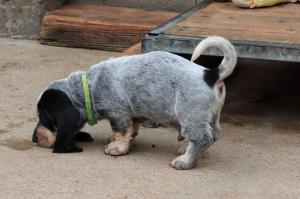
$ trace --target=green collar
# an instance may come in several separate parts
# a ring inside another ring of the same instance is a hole
[[[87,111],[88,124],[91,125],[91,126],[96,124],[97,122],[98,121],[94,118],[93,113],[92,106],[91,102],[90,93],[88,82],[88,77],[87,72],[83,72],[82,75],[82,81],[84,93],[85,103],[86,113]]]

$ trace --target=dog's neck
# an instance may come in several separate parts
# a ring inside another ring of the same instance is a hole
[[[77,110],[79,111],[81,118],[82,121],[85,122],[87,121],[87,113],[85,104],[85,100],[83,87],[82,80],[82,73],[84,73],[80,71],[78,72],[72,73],[66,78],[61,80],[57,80],[52,83],[49,87],[50,88],[57,89],[62,91],[67,94],[70,99]],[[92,111],[95,118],[97,119],[98,117],[97,113],[94,108],[93,103],[94,101],[92,91],[90,97],[92,107]],[[89,85],[90,89],[91,85]]]
[[[85,107],[87,115],[88,120],[88,124],[92,126],[96,124],[97,122],[97,121],[94,117],[93,111],[93,107],[92,105],[89,85],[88,74],[87,72],[83,72],[81,76],[82,83],[83,87],[85,103]]]

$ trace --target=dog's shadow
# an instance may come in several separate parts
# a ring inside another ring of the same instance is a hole
[[[142,128],[139,134],[134,141],[131,149],[129,154],[121,156],[112,156],[106,155],[102,157],[115,158],[122,157],[122,159],[127,158],[141,158],[149,160],[157,161],[161,161],[167,164],[171,161],[178,156],[177,149],[183,145],[179,143],[176,139],[177,135],[176,133],[165,133],[159,131],[167,131],[163,128],[159,128],[155,129],[145,130],[153,132],[143,132],[144,130]],[[84,149],[83,153],[99,153],[104,155],[104,148],[109,142],[110,135],[107,133],[100,134],[98,133],[91,133],[94,139],[94,142],[84,143],[79,143],[79,146]],[[199,163],[195,168],[212,167],[217,167],[219,162],[223,166],[224,160],[222,160],[222,156],[218,154],[215,150],[210,151],[210,148],[199,157]],[[230,164],[227,160],[226,162]]]

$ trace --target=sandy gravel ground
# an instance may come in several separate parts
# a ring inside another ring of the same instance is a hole
[[[104,155],[103,151],[105,140],[111,133],[108,123],[104,121],[92,128],[86,126],[85,130],[91,132],[95,139],[95,143],[81,144],[85,152],[74,154],[52,154],[51,150],[32,146],[31,137],[37,119],[35,115],[35,108],[37,96],[52,80],[64,77],[71,71],[80,70],[86,70],[91,65],[107,58],[120,55],[116,53],[90,50],[43,46],[34,41],[2,39],[0,41],[0,190],[1,198],[76,198],[170,198],[174,199],[179,198],[300,198],[300,138],[299,105],[299,98],[292,96],[275,102],[258,94],[249,94],[250,98],[243,98],[243,94],[235,94],[242,90],[246,91],[248,87],[241,84],[239,88],[229,87],[229,98],[222,118],[223,136],[204,155],[199,161],[195,169],[188,171],[176,171],[169,166],[170,161],[176,157],[176,150],[179,145],[176,140],[177,134],[173,130],[164,128],[152,129],[141,128],[133,149],[129,155],[120,157],[112,157]],[[250,82],[245,78],[239,77],[230,82],[237,85],[238,79]]]

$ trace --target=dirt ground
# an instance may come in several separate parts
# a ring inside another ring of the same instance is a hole
[[[299,77],[299,70],[295,70],[291,74],[278,69],[271,73],[269,69],[274,68],[274,64],[266,64],[266,73],[262,73],[257,70],[261,66],[252,62],[242,63],[236,73],[228,82],[228,99],[222,115],[222,136],[204,155],[199,161],[195,169],[187,171],[176,171],[168,165],[176,156],[176,150],[179,145],[176,140],[177,134],[174,130],[165,128],[148,129],[142,128],[130,154],[122,157],[112,157],[104,155],[105,139],[112,133],[107,122],[102,121],[94,127],[84,127],[95,137],[95,142],[86,144],[79,144],[84,148],[84,152],[75,154],[52,154],[51,150],[34,146],[31,142],[31,136],[37,120],[35,113],[36,99],[43,89],[53,80],[65,77],[71,71],[88,69],[91,65],[107,58],[121,55],[116,53],[100,51],[57,47],[41,46],[36,41],[0,39],[0,174],[0,198],[142,198],[284,198],[300,198],[300,127],[299,88],[285,89],[299,80],[291,77]],[[287,79],[282,82],[282,75]],[[289,67],[295,69],[296,64]],[[251,69],[246,68],[247,63]]]

